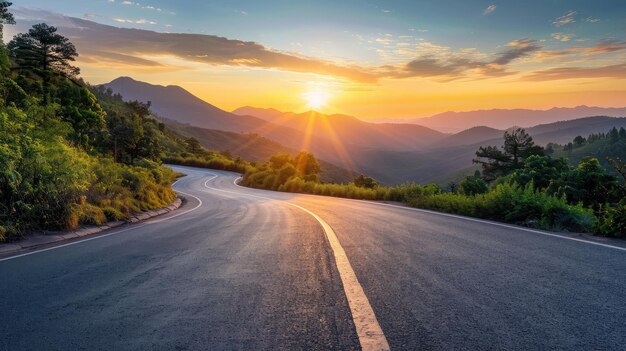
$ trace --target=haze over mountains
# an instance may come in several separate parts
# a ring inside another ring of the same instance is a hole
[[[599,116],[622,117],[626,116],[626,107],[622,108],[612,108],[592,107],[583,105],[572,108],[552,108],[548,110],[512,109],[502,109],[482,110],[463,112],[446,112],[434,115],[430,117],[409,119],[406,123],[414,123],[447,133],[456,133],[477,126],[484,126],[499,129],[506,129],[515,126],[526,128],[540,124],[544,124],[593,116]]]
[[[358,172],[370,175],[385,183],[397,183],[405,181],[428,182],[448,179],[456,174],[463,174],[473,169],[472,159],[478,146],[501,145],[503,132],[513,126],[527,126],[543,116],[542,121],[565,120],[553,123],[535,124],[527,130],[539,144],[545,145],[549,142],[566,143],[578,135],[606,132],[613,127],[626,127],[626,118],[592,117],[570,120],[566,116],[577,116],[585,111],[595,114],[626,115],[626,109],[607,109],[583,107],[543,111],[523,110],[498,110],[440,114],[427,119],[432,127],[439,125],[451,129],[461,129],[463,125],[471,125],[457,133],[449,134],[419,125],[407,123],[369,123],[347,115],[327,115],[312,111],[301,113],[284,112],[274,109],[243,107],[229,113],[200,99],[178,86],[161,86],[140,82],[123,76],[105,85],[128,100],[151,101],[154,112],[182,134],[195,137],[206,147],[219,150],[230,150],[233,154],[252,160],[265,160],[271,154],[282,152],[310,151],[326,162],[326,166],[343,181],[351,174]],[[483,121],[492,126],[480,125]]]

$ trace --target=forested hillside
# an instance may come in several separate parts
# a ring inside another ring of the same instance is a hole
[[[80,70],[71,64],[78,55],[71,41],[57,33],[56,28],[39,23],[27,32],[16,36],[5,46],[0,44],[0,241],[14,240],[30,230],[43,229],[69,229],[85,224],[101,224],[109,220],[122,220],[139,211],[162,207],[173,201],[176,196],[171,187],[175,174],[170,168],[160,165],[163,157],[199,157],[220,163],[224,168],[232,167],[235,161],[223,155],[208,152],[192,139],[183,139],[150,116],[149,104],[122,101],[120,97],[103,90],[91,89],[79,77]],[[2,23],[14,23],[13,18],[7,9],[12,4],[3,2]]]

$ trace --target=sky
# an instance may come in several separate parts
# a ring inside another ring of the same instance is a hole
[[[626,107],[626,0],[614,0],[440,1],[328,1],[248,0],[226,1],[189,0],[185,1],[148,0],[138,2],[117,0],[15,0],[13,8],[18,24],[5,29],[5,39],[39,21],[54,25],[75,43],[80,55],[77,63],[84,79],[94,84],[104,83],[123,75],[154,84],[179,85],[218,107],[228,110],[247,105],[299,112],[314,108],[322,112],[351,114],[361,118],[382,120],[429,116],[440,112],[498,108],[524,108],[543,109],[587,105],[611,107]]]

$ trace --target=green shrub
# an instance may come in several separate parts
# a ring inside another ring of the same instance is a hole
[[[600,217],[596,227],[596,230],[599,234],[607,236],[626,237],[626,199],[621,199],[623,200],[614,207],[608,206],[603,207],[600,212]]]

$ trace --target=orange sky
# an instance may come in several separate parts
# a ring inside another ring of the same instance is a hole
[[[134,78],[154,84],[169,85],[179,85],[201,98],[221,108],[229,111],[245,105],[298,112],[310,109],[303,94],[313,91],[323,91],[329,94],[328,104],[319,110],[326,113],[344,113],[366,119],[388,119],[429,116],[440,112],[500,108],[517,108],[548,109],[552,107],[571,107],[582,105],[609,107],[626,107],[626,79],[596,78],[572,79],[540,82],[521,80],[521,74],[495,79],[445,82],[439,82],[424,78],[414,78],[401,80],[383,79],[376,83],[353,83],[311,74],[294,73],[275,70],[245,69],[226,67],[205,67],[193,64],[194,68],[157,74],[127,67],[123,70]],[[87,80],[103,84],[122,72],[118,69],[110,69],[87,63],[79,63]]]

